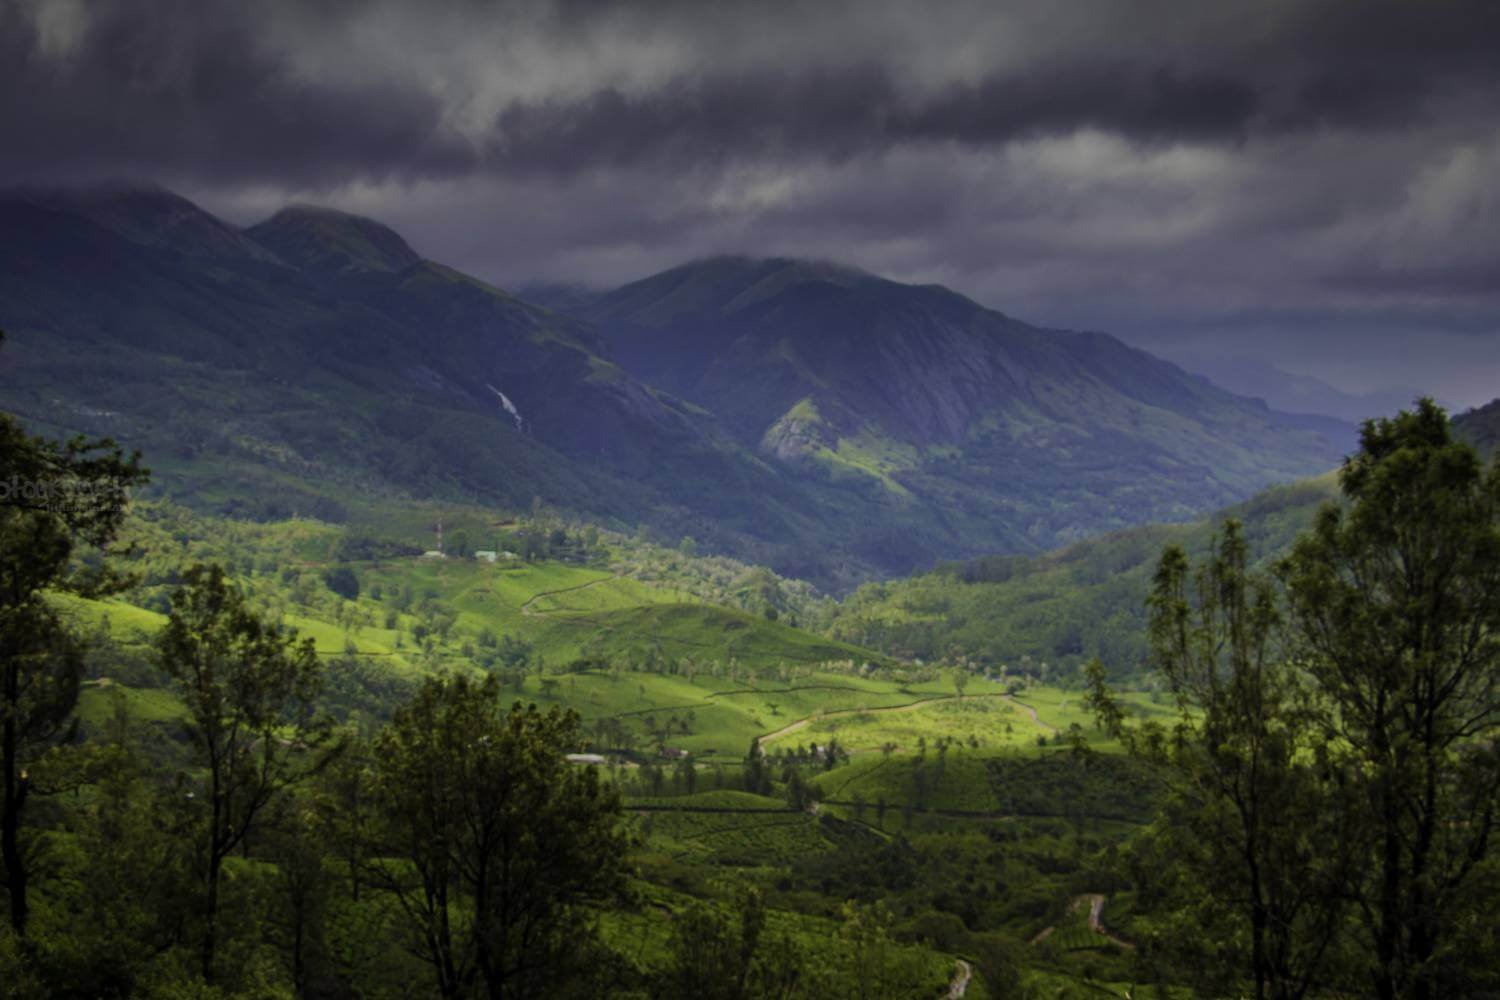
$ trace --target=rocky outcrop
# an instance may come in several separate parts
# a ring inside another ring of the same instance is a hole
[[[766,431],[759,444],[759,452],[785,462],[797,462],[815,454],[821,449],[834,448],[835,441],[826,422],[821,417],[812,399],[804,399],[772,424]]]

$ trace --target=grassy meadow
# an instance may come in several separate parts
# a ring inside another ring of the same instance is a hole
[[[875,920],[892,949],[884,960],[933,997],[969,970],[965,996],[1005,996],[1015,974],[1054,996],[1097,995],[1130,978],[1128,951],[1074,925],[1066,906],[1080,893],[1109,892],[1119,879],[1107,862],[1149,818],[1150,791],[1095,727],[1079,693],[1023,675],[994,676],[967,666],[903,661],[790,624],[822,620],[815,595],[756,570],[621,536],[585,537],[578,528],[538,527],[532,537],[552,536],[552,550],[495,561],[423,556],[414,536],[420,517],[395,517],[351,542],[352,531],[307,520],[254,524],[216,520],[161,503],[134,523],[136,585],[107,601],[55,595],[55,605],[93,648],[77,712],[84,734],[102,738],[122,717],[148,736],[163,767],[178,767],[185,708],[152,661],[152,643],[165,621],[177,566],[205,559],[222,562],[258,608],[313,642],[326,670],[325,707],[344,725],[371,732],[428,673],[493,673],[508,699],[578,711],[587,750],[606,756],[600,771],[621,790],[636,846],[634,904],[600,915],[602,937],[644,976],[666,967],[675,921],[696,904],[731,912],[747,887],[764,894],[777,941],[821,968],[842,969],[849,930]],[[1141,716],[1167,711],[1159,693],[1124,694],[1129,708]],[[756,792],[745,789],[751,745],[757,746],[768,778]],[[446,529],[478,533],[479,524],[460,515]],[[1122,913],[1118,932],[1130,934],[1130,915]]]

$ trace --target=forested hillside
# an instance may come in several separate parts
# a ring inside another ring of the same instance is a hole
[[[946,289],[903,285],[845,269],[790,261],[717,260],[683,267],[576,306],[583,319],[537,306],[420,255],[399,234],[369,218],[298,205],[242,230],[161,189],[110,187],[67,191],[9,191],[0,196],[0,324],[11,336],[0,371],[0,404],[53,433],[105,434],[152,453],[158,494],[227,516],[277,519],[300,513],[333,522],[358,521],[369,498],[439,499],[523,510],[534,500],[618,528],[646,527],[673,545],[681,538],[841,592],[862,581],[991,551],[1032,552],[1115,527],[1190,517],[1277,481],[1327,468],[1344,447],[1318,427],[1227,393],[1105,335],[1042,330],[990,311]]]
[[[1147,668],[1146,599],[1161,550],[1168,544],[1182,545],[1195,558],[1206,554],[1215,529],[1229,517],[1242,521],[1252,561],[1264,568],[1288,552],[1297,535],[1311,526],[1319,506],[1337,497],[1338,479],[1333,473],[1270,489],[1204,519],[1183,525],[1156,525],[1123,531],[1040,555],[1001,555],[942,565],[933,572],[864,586],[836,606],[829,605],[823,627],[832,635],[901,656],[932,660],[964,658],[991,670],[1001,668],[1056,680],[1076,677],[1083,663],[1098,656],[1114,675],[1135,677]],[[1485,455],[1496,454],[1496,402],[1455,417],[1454,433],[1478,446]]]
[[[625,369],[714,413],[743,445],[784,466],[847,485],[846,509],[872,525],[859,554],[901,573],[965,546],[1015,552],[1044,549],[1100,530],[1151,521],[1178,520],[1242,497],[1272,482],[1304,476],[1331,466],[1353,441],[1353,428],[1289,416],[1230,393],[1104,334],[1043,329],[986,308],[945,287],[905,285],[833,263],[726,257],[694,262],[615,289],[573,309],[594,323]],[[888,516],[906,523],[886,530]]]
[[[1227,517],[1243,519],[1254,559],[1263,564],[1284,553],[1297,534],[1310,524],[1319,505],[1336,497],[1337,483],[1332,473],[1300,483],[1275,487],[1207,519],[1183,525],[1159,525],[1126,530],[1038,556],[995,556],[941,566],[933,572],[906,579],[865,585],[829,612],[826,628],[833,635],[900,655],[928,659],[967,659],[988,669],[1006,669],[1050,679],[1077,678],[1081,665],[1098,656],[1115,675],[1135,676],[1147,667],[1145,599],[1163,546],[1177,543],[1197,557],[1205,553],[1216,527]]]

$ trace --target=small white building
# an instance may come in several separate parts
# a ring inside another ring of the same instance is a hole
[[[591,753],[570,753],[564,757],[569,763],[595,765],[602,765],[606,763],[606,759],[603,755]]]
[[[472,557],[477,561],[492,563],[496,562],[499,556],[498,552],[494,550],[475,550]]]
[[[445,554],[437,550],[428,550],[423,553],[421,558],[428,559],[441,559],[446,558]]]

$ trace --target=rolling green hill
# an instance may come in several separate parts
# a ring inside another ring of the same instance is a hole
[[[1064,679],[1081,663],[1098,655],[1115,674],[1134,675],[1145,666],[1145,600],[1158,557],[1166,544],[1181,544],[1200,559],[1216,525],[1229,516],[1243,520],[1255,557],[1263,562],[1282,552],[1309,523],[1317,507],[1337,494],[1336,476],[1331,474],[1267,490],[1251,500],[1189,524],[1147,526],[1114,533],[1039,556],[997,556],[943,566],[932,572],[901,580],[866,585],[830,611],[829,634],[897,655],[927,659],[966,657],[989,668]]]
[[[111,689],[124,692],[133,712],[142,690],[166,683],[146,661],[183,568],[204,560],[223,564],[261,612],[314,641],[329,670],[330,706],[339,714],[386,715],[425,673],[456,670],[497,672],[514,696],[577,707],[589,719],[694,707],[703,713],[705,730],[692,747],[733,746],[736,754],[775,721],[776,710],[734,691],[792,684],[863,684],[855,675],[865,664],[890,664],[881,654],[791,626],[796,608],[808,606],[805,588],[749,566],[653,548],[649,543],[594,530],[514,526],[494,538],[501,549],[528,535],[549,536],[548,546],[532,560],[511,556],[496,561],[421,556],[408,511],[392,506],[383,525],[358,529],[303,519],[266,523],[230,520],[160,501],[137,503],[122,532],[116,562],[136,579],[133,587],[107,602],[56,594],[54,601],[79,633],[95,640],[94,687],[85,694],[85,717],[96,723],[107,717]],[[462,508],[449,508],[449,538],[476,531],[485,520]],[[140,705],[146,718],[160,719],[164,703],[153,697]],[[814,707],[793,697],[786,709]]]
[[[1270,490],[1190,524],[1144,526],[1085,541],[1039,556],[997,556],[946,565],[931,573],[865,586],[830,610],[826,630],[832,635],[901,656],[927,659],[968,657],[993,669],[1001,666],[1046,677],[1066,677],[1079,663],[1098,655],[1116,674],[1133,675],[1145,666],[1145,600],[1158,557],[1166,544],[1183,544],[1194,558],[1202,558],[1214,527],[1230,516],[1243,521],[1254,556],[1263,566],[1287,550],[1297,535],[1309,525],[1318,506],[1337,497],[1337,476],[1333,472]],[[1455,433],[1493,456],[1500,438],[1499,401],[1454,417]]]

